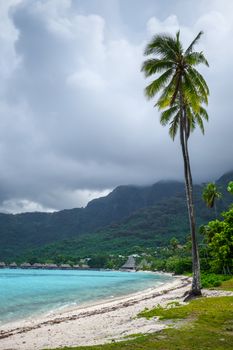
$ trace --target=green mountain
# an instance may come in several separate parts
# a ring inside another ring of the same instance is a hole
[[[81,208],[61,211],[53,213],[27,213],[14,215],[10,214],[0,214],[0,260],[10,261],[15,260],[21,261],[25,259],[38,260],[54,260],[58,259],[69,260],[69,257],[81,257],[105,252],[114,253],[132,252],[141,247],[151,247],[165,244],[174,236],[183,242],[189,231],[187,212],[185,200],[184,187],[182,183],[171,181],[157,183],[152,186],[119,186],[107,196],[90,201],[86,208]],[[194,185],[194,191],[198,225],[204,223],[213,217],[214,213],[206,208],[201,198],[202,186]],[[216,183],[225,190],[226,185],[233,177],[233,172],[222,176]],[[226,193],[223,198],[218,204],[218,213],[228,206],[232,198]]]

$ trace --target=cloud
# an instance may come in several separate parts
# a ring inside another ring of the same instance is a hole
[[[47,208],[43,206],[38,203],[24,199],[16,199],[12,198],[11,200],[4,200],[0,208],[0,211],[4,213],[13,213],[13,214],[25,212],[42,212],[40,211],[47,212],[53,212],[56,210],[52,208]]]
[[[231,79],[233,50],[229,44],[233,33],[231,5],[216,0],[210,8],[209,3],[203,0],[198,2],[192,18],[184,4],[183,13],[171,5],[157,6],[156,17],[148,8],[153,9],[154,1],[147,0],[147,9],[139,0],[136,7],[139,12],[135,17],[123,1],[113,1],[115,14],[105,2],[85,1],[51,0],[20,1],[12,0],[0,5],[1,19],[2,17],[0,43],[3,49],[0,61],[0,160],[1,164],[0,185],[0,210],[8,210],[12,212],[30,210],[55,210],[85,205],[91,198],[105,194],[119,184],[148,184],[158,180],[171,178],[182,179],[183,173],[181,153],[178,140],[174,143],[168,138],[168,131],[159,125],[159,115],[152,103],[145,100],[143,90],[147,82],[140,71],[145,43],[157,32],[175,32],[181,28],[181,37],[186,46],[201,28],[205,32],[199,48],[203,49],[210,62],[210,70],[203,69],[211,90],[209,110],[210,119],[204,138],[198,130],[191,138],[191,153],[194,177],[197,182],[217,177],[231,167],[231,132],[233,125],[230,105],[232,84]],[[188,16],[190,24],[182,21]]]

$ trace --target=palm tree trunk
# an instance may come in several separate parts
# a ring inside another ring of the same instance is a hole
[[[189,214],[190,226],[192,241],[192,249],[193,269],[192,290],[192,294],[197,295],[201,295],[201,291],[200,270],[200,264],[199,257],[197,240],[196,235],[195,214],[194,210],[193,197],[193,187],[191,173],[191,172],[188,149],[187,141],[186,139],[185,144],[187,162],[188,184],[188,200]]]
[[[217,207],[216,202],[215,200],[214,205],[215,217],[217,220]]]
[[[192,239],[192,257],[193,273],[192,286],[190,294],[196,296],[201,294],[200,268],[197,240],[196,237],[195,217],[193,199],[193,188],[191,170],[189,158],[188,145],[188,140],[186,124],[186,120],[185,111],[183,107],[182,98],[182,94],[180,98],[181,108],[180,135],[180,139],[181,145],[184,164],[185,185],[187,202],[189,218],[191,235]]]

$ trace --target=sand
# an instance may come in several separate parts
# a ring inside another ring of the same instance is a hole
[[[167,327],[166,323],[154,318],[149,320],[136,317],[138,313],[146,308],[151,308],[159,304],[165,306],[168,302],[175,301],[182,302],[184,293],[190,289],[191,278],[179,276],[169,283],[137,293],[96,304],[82,307],[71,308],[33,319],[29,319],[22,321],[7,324],[0,327],[0,350],[39,350],[49,348],[49,349],[67,346],[76,346],[102,344],[108,342],[124,340],[132,334],[139,333],[145,334],[158,331]],[[231,292],[225,292],[205,291],[204,293],[210,296],[223,295],[233,295]]]

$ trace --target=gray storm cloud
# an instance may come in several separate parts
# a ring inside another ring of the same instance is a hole
[[[146,82],[140,71],[145,44],[153,34],[166,31],[174,33],[180,28],[183,42],[188,43],[200,29],[205,31],[200,47],[208,58],[211,68],[202,70],[212,91],[208,110],[210,119],[204,138],[198,130],[193,136],[190,144],[194,177],[196,182],[214,179],[233,167],[231,156],[233,120],[231,115],[232,73],[233,50],[230,44],[233,33],[233,4],[228,1],[197,1],[194,10],[190,13],[191,1],[159,2],[151,1],[97,1],[82,0],[76,1],[62,0],[58,1],[42,0],[29,1],[11,0],[6,2],[0,1],[1,24],[0,48],[0,162],[1,166],[0,181],[0,210],[14,212],[38,210],[55,210],[85,205],[88,200],[105,194],[119,184],[149,184],[161,179],[182,179],[183,173],[182,162],[178,140],[174,143],[169,139],[167,130],[159,126],[159,114],[153,107],[153,103],[145,100],[143,93]]]

